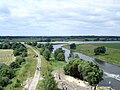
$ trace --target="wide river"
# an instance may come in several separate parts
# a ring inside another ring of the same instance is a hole
[[[120,90],[120,67],[116,65],[111,64],[98,59],[96,59],[92,57],[87,56],[81,53],[75,52],[74,53],[74,54],[78,54],[81,59],[96,63],[104,72],[103,79],[99,84],[101,86],[109,86],[116,90]],[[51,42],[55,44],[57,43],[59,45],[54,45],[54,50],[56,50],[56,49],[61,47],[66,44],[76,43],[77,44],[86,44],[101,43],[120,43],[119,41],[105,41],[107,42],[102,41],[96,42],[98,41],[93,41],[89,42]],[[65,51],[65,56],[66,62],[68,60],[67,56],[68,58],[70,51],[70,50],[63,48]]]

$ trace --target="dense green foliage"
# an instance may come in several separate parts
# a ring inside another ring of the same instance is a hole
[[[25,62],[24,56],[25,58],[27,55],[27,50],[25,46],[23,44],[19,43],[13,43],[5,42],[0,44],[0,49],[13,49],[13,52],[14,56],[20,56],[18,57],[17,57],[15,61],[10,64],[9,66],[5,64],[0,64],[0,90],[3,90],[5,86],[6,86],[10,83],[12,83],[11,80],[11,79],[15,77],[15,72],[16,70],[15,69],[20,67],[20,65],[24,62]],[[19,83],[19,80],[15,81],[18,83]],[[15,85],[18,86],[18,84]]]
[[[0,44],[0,49],[13,49],[14,51],[13,52],[14,56],[16,56],[20,55],[24,57],[28,56],[27,55],[27,50],[25,46],[23,44],[19,43],[13,43],[5,42]]]
[[[77,44],[74,43],[70,44],[70,49],[76,49],[76,45]]]
[[[25,63],[25,59],[22,57],[18,57],[17,56],[16,61],[12,62],[9,66],[5,64],[0,64],[0,84],[1,88],[0,86],[1,89],[0,90],[4,89],[4,87],[8,85],[11,81],[11,79],[15,77],[15,72],[16,70],[15,69],[20,67],[20,66],[24,61]],[[17,82],[18,84],[18,81]],[[17,85],[16,84],[16,86],[17,86]]]
[[[0,90],[4,89],[2,88],[4,87],[10,83],[10,79],[12,79],[15,75],[15,71],[9,66],[5,64],[0,64],[0,84],[1,88],[0,86],[1,89]]]
[[[61,61],[65,61],[65,54],[64,56],[65,51],[63,50],[61,49],[63,48],[59,48],[54,51],[54,56],[56,60]]]
[[[106,48],[103,46],[99,47],[98,47],[94,49],[95,56],[96,55],[102,54],[106,52]]]
[[[79,78],[88,82],[89,82],[90,85],[94,85],[97,84],[102,80],[103,72],[97,65],[91,62],[85,61],[78,58],[74,58],[70,60],[64,68],[65,74],[73,76]]]
[[[43,51],[43,57],[44,55],[45,59],[49,61],[49,60],[51,53],[49,49],[45,49],[44,53]]]
[[[43,84],[45,84],[43,86],[44,90],[58,90],[57,85],[54,79],[53,75],[52,75],[50,70],[48,70],[45,75],[44,78]]]
[[[41,45],[40,49],[41,47],[40,54],[44,56],[46,60],[50,60],[49,59],[53,50],[53,45],[49,43],[45,44],[41,44]],[[37,46],[38,46],[38,45],[37,44]]]
[[[16,69],[14,68],[19,68],[22,63],[26,61],[25,60],[23,57],[18,57],[17,56],[16,61],[12,62],[10,65],[11,68]]]
[[[53,50],[53,45],[49,43],[43,44],[42,44],[35,42],[29,42],[26,44],[31,45],[35,47],[40,48],[40,54],[44,56],[46,60],[48,60],[49,61],[51,54]]]

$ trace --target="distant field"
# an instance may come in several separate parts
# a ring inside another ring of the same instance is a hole
[[[93,56],[96,58],[106,61],[112,63],[119,65],[120,65],[120,44],[81,44],[83,45],[79,44],[78,43],[76,50],[75,51],[82,53],[89,56]],[[94,49],[95,48],[99,46],[105,46],[107,50],[105,54],[98,55],[94,56]],[[67,48],[69,48],[69,46],[64,46]]]
[[[13,50],[9,49],[5,49],[7,50],[0,49],[0,63],[2,63],[9,64],[15,60],[15,58],[13,54]]]

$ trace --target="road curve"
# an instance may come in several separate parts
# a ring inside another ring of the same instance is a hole
[[[35,90],[39,81],[40,77],[40,72],[41,62],[41,58],[39,54],[33,47],[29,46],[29,47],[39,56],[35,58],[38,60],[38,61],[35,73],[31,83],[30,84],[28,90]],[[37,69],[38,68],[40,69]]]

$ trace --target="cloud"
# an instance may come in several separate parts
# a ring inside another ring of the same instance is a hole
[[[1,31],[0,35],[53,35],[51,36],[58,35],[120,35],[120,1],[118,0],[1,0],[0,3],[0,31]]]

